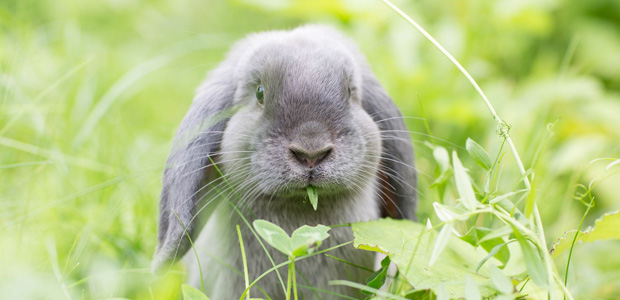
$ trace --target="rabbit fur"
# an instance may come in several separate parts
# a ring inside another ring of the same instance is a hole
[[[372,73],[363,56],[353,42],[332,28],[319,25],[307,25],[288,31],[273,31],[253,34],[238,42],[219,66],[212,70],[200,89],[178,130],[164,171],[160,207],[158,242],[153,262],[154,270],[165,270],[184,255],[191,285],[200,286],[200,267],[202,267],[206,294],[215,300],[238,299],[245,288],[240,248],[235,225],[240,225],[247,257],[250,281],[274,266],[250,226],[254,219],[264,219],[279,225],[289,234],[302,225],[334,225],[371,220],[383,217],[414,219],[416,203],[416,176],[412,143],[400,112]],[[321,254],[296,262],[298,283],[354,297],[363,297],[354,289],[342,286],[330,286],[327,281],[339,279],[361,282],[371,274]],[[284,285],[287,279],[286,266],[260,279],[257,284],[262,290],[251,288],[252,297],[264,297],[263,292],[273,299],[284,299]],[[375,259],[372,252],[357,250],[349,244],[333,250],[329,254],[371,269]],[[349,227],[332,228],[323,249],[351,241],[353,236]],[[306,190],[307,185],[317,186],[319,199],[316,212],[308,201]],[[335,297],[321,292],[299,288],[305,299]],[[268,254],[276,264],[286,261],[287,257],[265,244]],[[192,250],[188,235],[192,238],[201,266]]]

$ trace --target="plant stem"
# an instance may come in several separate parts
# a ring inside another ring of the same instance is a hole
[[[485,94],[477,83],[464,67],[436,40],[423,28],[411,18],[388,0],[381,0],[409,23],[425,37],[445,56],[449,59],[468,80],[482,98],[493,117],[498,123],[500,134],[507,141],[515,159],[520,172],[523,176],[525,174],[525,170],[524,166],[508,132],[509,128],[506,122],[501,119],[490,102]],[[529,190],[531,187],[528,176],[524,176],[524,184]]]
[[[201,290],[204,294],[205,291],[204,286],[204,281],[202,269],[200,261],[199,256],[191,238],[185,226],[178,215],[174,209],[172,211],[182,227],[191,245],[191,247],[194,252],[196,259],[198,267],[200,278],[200,284]]]
[[[288,264],[288,274],[286,292],[286,300],[290,300],[291,292],[292,273],[292,267],[294,263],[294,261],[290,261]]]
[[[298,300],[297,286],[296,283],[296,275],[295,264],[294,259],[292,262],[291,260],[292,270],[292,282],[293,286],[294,300]]]
[[[584,213],[580,223],[577,229],[570,248],[567,263],[564,281],[564,285],[567,286],[568,274],[574,246],[578,237],[580,233],[580,229],[581,229],[585,219],[589,212],[591,208],[594,201],[594,197],[591,197],[591,200]],[[589,195],[590,191],[588,191]]]
[[[245,288],[248,290],[246,297],[248,300],[251,299],[249,287],[249,275],[246,256],[243,242],[242,237],[242,236],[239,225],[237,223],[236,227],[239,239],[240,246],[241,252],[244,271]]]
[[[290,262],[283,262],[269,269],[255,279],[243,293],[239,299],[240,300],[244,298],[247,293],[249,288],[255,285],[258,281],[272,272],[277,270],[277,269],[286,265]],[[314,253],[305,255],[298,257],[295,258],[294,261],[305,259],[305,258],[317,255],[334,250],[335,249],[348,245],[353,244],[353,241],[348,241],[326,249],[315,252]],[[286,289],[284,291],[286,294]]]

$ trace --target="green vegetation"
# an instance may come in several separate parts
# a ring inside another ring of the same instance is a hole
[[[416,147],[420,190],[419,221],[436,228],[436,243],[420,238],[432,269],[443,271],[449,261],[465,261],[466,270],[479,269],[456,287],[470,299],[498,292],[504,296],[519,295],[524,284],[529,298],[562,298],[561,283],[565,283],[574,299],[620,299],[620,245],[617,240],[617,215],[607,215],[586,233],[565,232],[594,225],[597,219],[620,208],[620,162],[620,2],[611,0],[497,1],[395,1],[401,9],[419,23],[471,73],[506,124],[500,128],[469,81],[436,48],[385,4],[376,0],[225,1],[153,0],[59,1],[7,0],[0,2],[0,246],[0,296],[7,299],[175,299],[183,296],[199,300],[199,292],[183,286],[183,266],[177,265],[163,277],[151,276],[150,261],[156,242],[157,203],[162,169],[175,131],[203,77],[222,59],[230,44],[253,31],[287,28],[311,22],[331,24],[347,33],[360,45],[375,73],[404,113]],[[529,192],[511,150],[501,134],[508,129],[533,189]],[[352,225],[369,239],[375,229],[395,224],[382,222]],[[372,245],[394,246],[379,237],[354,243],[375,251]],[[387,292],[407,295],[407,283],[397,279]],[[549,260],[540,260],[542,250],[562,238]],[[420,281],[419,274],[410,269],[400,271],[409,283]],[[441,297],[453,283],[438,283],[434,293]],[[410,234],[427,230],[425,226],[406,223]],[[375,281],[364,290],[380,295]],[[420,291],[406,296],[423,298],[428,292]],[[393,263],[406,258],[389,255]],[[569,252],[571,265],[565,281]],[[536,229],[544,227],[544,239]],[[556,288],[544,288],[554,281]],[[464,234],[460,239],[450,232]],[[539,211],[541,224],[534,217]]]

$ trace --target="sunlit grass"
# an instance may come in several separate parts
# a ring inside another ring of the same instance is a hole
[[[0,246],[0,295],[10,298],[92,299],[116,296],[137,299],[170,299],[180,294],[182,267],[178,266],[163,279],[150,275],[150,262],[156,241],[156,222],[161,173],[172,136],[191,101],[196,87],[234,41],[252,31],[287,28],[310,21],[337,25],[359,43],[377,75],[407,116],[425,119],[407,119],[410,130],[420,133],[412,135],[418,150],[417,163],[422,172],[419,220],[435,219],[431,203],[452,197],[428,188],[434,178],[434,158],[423,142],[434,138],[436,144],[462,152],[468,136],[479,142],[490,153],[497,155],[501,142],[492,119],[466,80],[441,55],[379,1],[343,2],[320,9],[308,9],[309,1],[275,8],[246,1],[193,3],[188,1],[22,1],[0,2]],[[599,157],[620,157],[620,80],[616,74],[620,49],[618,4],[560,1],[547,6],[531,3],[512,7],[502,2],[469,1],[461,3],[423,1],[396,3],[422,23],[472,73],[504,119],[513,126],[511,133],[526,168],[535,167],[536,194],[548,244],[579,224],[586,207],[573,199],[576,183],[586,184],[605,172],[606,163],[588,163]],[[620,245],[612,242],[575,246],[568,285],[576,297],[616,298],[619,262],[615,257]],[[617,175],[599,183],[592,191],[596,203],[584,221],[585,227],[602,214],[620,208],[617,187],[620,181]],[[520,179],[517,167],[505,157],[498,189],[512,192]],[[555,260],[562,269],[566,255]],[[428,137],[425,121],[433,134]],[[475,163],[464,159],[465,167]]]

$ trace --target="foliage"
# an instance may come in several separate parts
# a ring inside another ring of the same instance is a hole
[[[323,241],[329,237],[328,231],[331,229],[323,225],[318,225],[313,227],[305,225],[295,230],[289,237],[283,229],[277,225],[265,220],[255,220],[253,225],[258,234],[262,238],[270,245],[282,253],[288,256],[289,259],[287,294],[286,300],[290,300],[291,291],[293,291],[294,299],[297,300],[298,298],[296,279],[295,262],[296,258],[312,254],[315,250],[319,248]],[[250,286],[246,286],[244,294],[248,292]]]
[[[152,275],[149,268],[156,241],[157,202],[163,165],[174,133],[205,73],[217,64],[234,41],[253,31],[286,28],[309,22],[328,23],[344,31],[358,43],[378,77],[404,113],[416,147],[419,176],[419,220],[444,227],[445,247],[438,247],[435,268],[457,240],[486,253],[472,265],[494,274],[496,264],[504,274],[519,266],[523,275],[541,267],[519,262],[525,248],[532,258],[542,254],[527,236],[486,213],[477,217],[472,214],[470,188],[457,183],[468,177],[478,205],[499,206],[527,228],[533,202],[538,206],[546,239],[539,242],[550,245],[569,230],[577,228],[585,210],[584,226],[592,226],[603,214],[620,209],[618,167],[620,131],[620,79],[617,75],[620,56],[620,2],[611,0],[493,1],[471,0],[456,2],[423,0],[395,2],[450,51],[480,84],[509,128],[534,189],[526,194],[520,173],[476,92],[450,62],[379,0],[250,1],[127,0],[61,1],[10,0],[0,2],[0,245],[0,294],[9,299],[98,299],[114,297],[137,299],[177,299],[182,296],[183,266],[177,265],[161,278]],[[613,241],[574,244],[567,286],[575,299],[615,299],[619,297],[620,244]],[[552,273],[565,275],[567,255],[554,252]],[[532,298],[547,298],[547,291],[529,282],[522,291]],[[473,275],[462,281],[466,297],[475,297],[471,284],[479,284]],[[492,275],[492,288],[508,294],[507,281]],[[429,296],[427,291],[416,291],[406,297]],[[482,150],[492,159],[490,170]],[[465,142],[472,137],[481,147]],[[406,289],[406,284],[394,284],[394,288]],[[510,277],[521,283],[523,276]],[[440,286],[437,296],[446,295]]]
[[[575,240],[580,243],[590,243],[595,241],[612,239],[619,240],[620,238],[620,214],[617,210],[616,212],[606,214],[600,219],[596,220],[594,226],[585,231],[579,231],[578,235],[576,230],[569,231],[555,243],[553,245],[552,251],[554,258],[560,255],[565,251],[569,249],[573,240]]]

